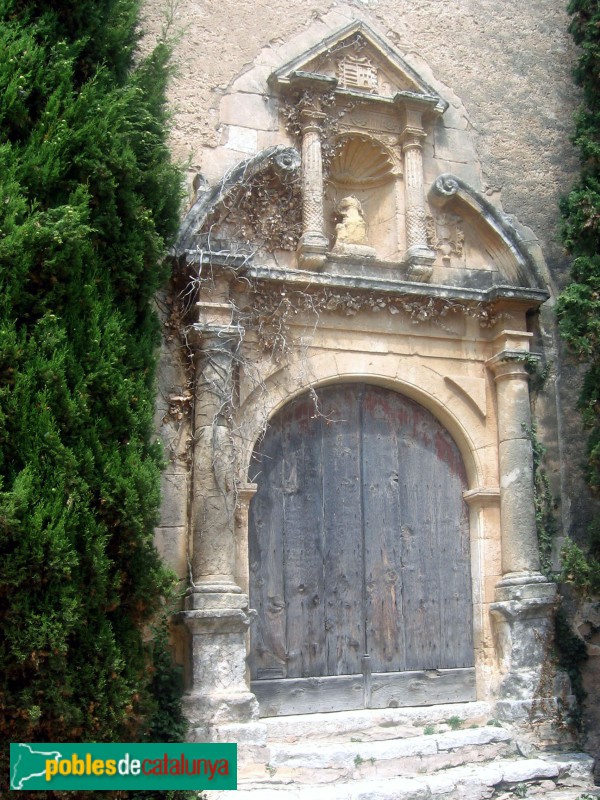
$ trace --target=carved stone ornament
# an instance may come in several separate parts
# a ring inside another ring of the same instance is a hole
[[[348,55],[338,62],[338,75],[339,85],[345,88],[351,88],[369,92],[374,94],[378,93],[378,75],[376,66],[366,57]]]
[[[460,217],[449,213],[439,213],[434,216],[429,214],[426,219],[427,227],[427,242],[430,248],[434,250],[440,254],[444,263],[450,263],[451,256],[462,257],[464,246],[464,232],[461,225]]]

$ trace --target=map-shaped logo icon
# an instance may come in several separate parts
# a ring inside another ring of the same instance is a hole
[[[24,790],[32,788],[27,782],[36,778],[46,779],[46,761],[51,760],[58,761],[63,755],[57,751],[44,751],[35,749],[29,744],[20,743],[11,746],[11,764],[10,789],[15,790]]]

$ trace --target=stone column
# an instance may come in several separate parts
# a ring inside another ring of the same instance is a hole
[[[234,353],[239,340],[239,329],[232,322],[232,306],[228,301],[229,281],[217,282],[210,295],[211,300],[200,301],[200,320],[188,334],[196,349],[195,401],[191,519],[192,531],[191,584],[186,596],[186,609],[180,616],[189,631],[191,640],[192,682],[191,690],[184,699],[184,707],[191,727],[190,738],[197,741],[217,739],[233,724],[245,723],[257,716],[258,706],[246,683],[246,634],[250,621],[248,598],[235,581],[236,568],[235,513],[236,502],[235,449],[230,425]]]
[[[298,251],[300,266],[307,269],[321,269],[325,263],[328,240],[324,233],[324,189],[321,138],[321,120],[325,119],[326,115],[312,108],[301,111],[302,124],[302,184],[303,206],[303,233],[298,246]]]
[[[556,586],[539,573],[540,566],[535,514],[532,447],[528,431],[531,427],[528,375],[524,362],[529,352],[529,334],[516,331],[504,331],[498,338],[498,352],[486,363],[496,378],[501,513],[502,577],[496,588],[496,601],[490,607],[494,624],[501,680],[497,716],[517,721],[531,718],[535,711],[537,701],[542,699],[546,714],[549,706],[557,703],[553,677],[544,673],[550,669],[549,652],[552,635],[552,614],[556,593]]]
[[[528,334],[504,332],[501,336],[502,349],[486,363],[494,375],[496,385],[502,536],[502,585],[509,585],[511,581],[530,582],[531,576],[539,576],[540,563],[536,527],[533,478],[533,460],[530,436],[531,420],[529,389],[529,375],[525,367],[525,359],[528,355]],[[525,345],[527,349],[511,347],[513,343]]]
[[[402,149],[404,160],[406,237],[407,248],[405,258],[409,266],[409,277],[419,281],[429,281],[435,254],[429,247],[427,241],[426,214],[423,167],[423,143],[426,136],[420,122],[420,114],[414,109],[411,115],[409,108],[410,120],[402,133]]]

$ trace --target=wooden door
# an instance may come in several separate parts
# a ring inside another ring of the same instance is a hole
[[[251,632],[250,676],[264,715],[466,701],[475,697],[468,517],[462,494],[466,487],[465,467],[455,442],[432,414],[407,397],[380,387],[363,384],[340,384],[319,390],[317,404],[308,393],[289,404],[275,416],[254,455],[251,475],[259,487],[251,504],[249,525],[250,601],[258,615]]]

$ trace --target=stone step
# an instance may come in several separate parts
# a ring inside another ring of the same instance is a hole
[[[469,702],[416,707],[376,709],[263,718],[261,722],[266,726],[267,740],[276,742],[329,741],[369,741],[410,737],[421,734],[426,727],[434,727],[439,733],[450,729],[447,720],[458,721],[462,728],[485,725],[493,718],[493,704],[486,702]]]
[[[477,728],[379,741],[349,742],[323,742],[269,743],[262,755],[255,753],[249,758],[240,753],[238,777],[241,782],[269,774],[279,781],[291,780],[295,783],[331,783],[356,779],[377,779],[402,775],[432,774],[437,771],[468,764],[472,764],[517,755],[517,749],[510,732],[500,727],[486,726]]]
[[[574,800],[584,794],[597,795],[592,779],[593,758],[578,754],[554,754],[550,757],[527,759],[498,759],[488,764],[454,767],[434,774],[365,779],[357,772],[348,782],[338,781],[332,784],[308,784],[300,786],[289,780],[277,779],[277,773],[266,776],[262,781],[246,784],[240,783],[235,800],[485,800],[493,796],[498,799],[546,795],[557,800]],[[227,800],[228,792],[210,791],[205,793],[206,800]]]

